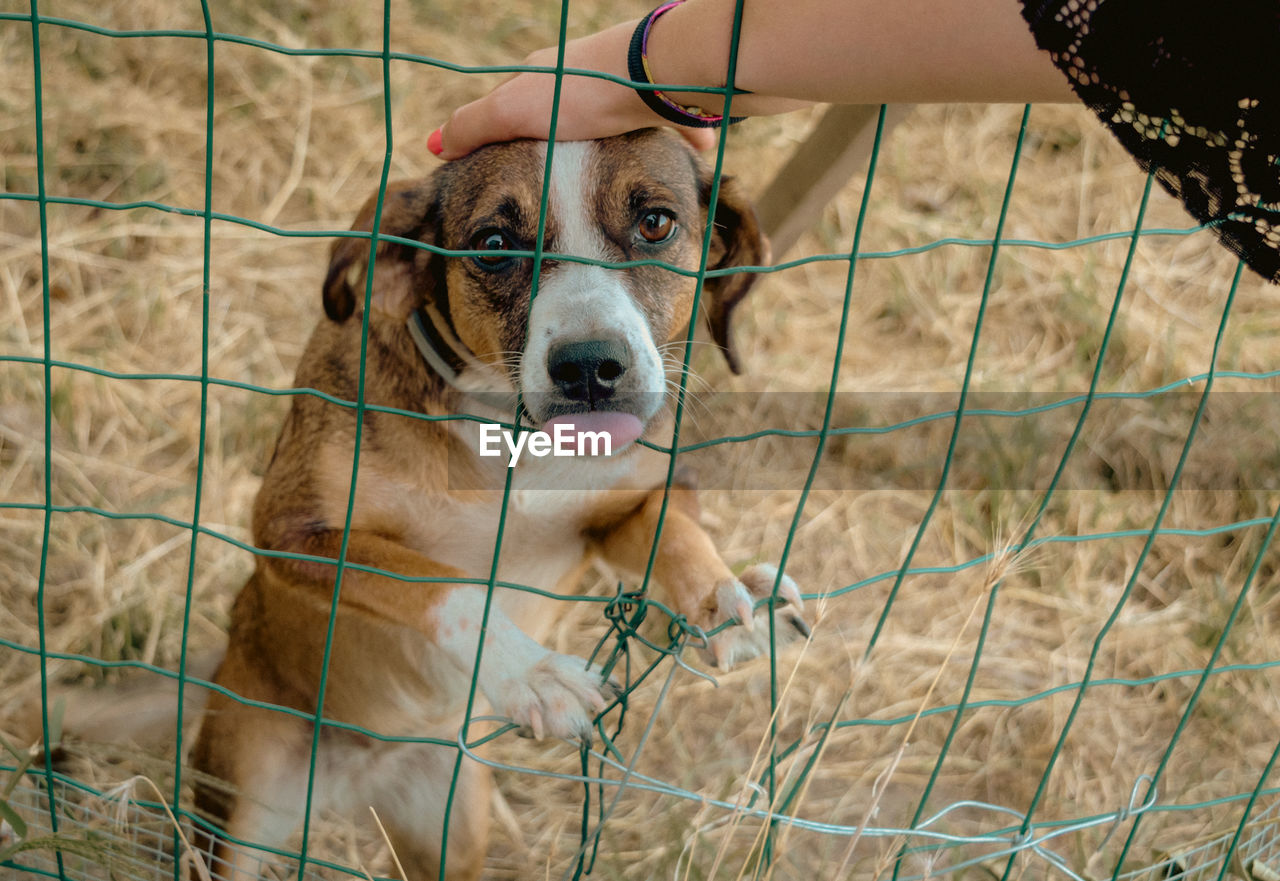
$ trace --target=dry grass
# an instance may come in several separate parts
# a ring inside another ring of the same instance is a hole
[[[839,718],[790,813],[866,832],[856,837],[793,829],[778,833],[774,877],[884,877],[900,842],[875,830],[909,826],[953,717],[918,713],[960,700],[988,600],[996,603],[966,712],[923,816],[965,799],[1026,811],[1077,692],[1029,697],[1082,679],[1093,643],[1134,570],[1145,536],[1065,540],[1152,525],[1196,403],[1186,393],[1145,404],[1100,405],[1037,534],[1058,539],[1023,555],[1005,553],[1033,517],[1079,410],[1034,420],[968,419],[946,491],[920,540],[914,566],[950,568],[992,554],[994,563],[906,577],[870,658],[865,649],[902,562],[930,502],[952,424],[944,420],[888,434],[834,437],[800,517],[788,565],[818,618],[811,646],[780,657],[780,742],[805,744],[778,772],[793,776],[819,742],[815,724]],[[0,636],[34,648],[43,512],[46,467],[56,504],[147,516],[129,520],[72,512],[51,518],[45,586],[45,633],[51,650],[175,666],[180,650],[191,533],[148,515],[191,521],[202,423],[198,382],[115,377],[62,368],[52,370],[52,462],[44,462],[44,374],[44,343],[38,206],[6,199],[0,205]],[[377,181],[385,149],[379,62],[352,58],[295,58],[226,43],[218,44],[212,180],[214,210],[292,231],[343,228]],[[113,39],[47,24],[42,26],[45,180],[49,195],[201,208],[205,190],[204,44],[183,38]],[[202,329],[202,220],[143,208],[122,211],[49,203],[49,340],[53,358],[119,373],[200,374]],[[834,416],[836,427],[884,425],[953,406],[973,339],[989,248],[954,245],[858,264]],[[1040,403],[1087,390],[1128,244],[1122,238],[1064,250],[1011,246],[1003,249],[974,363],[975,403],[996,407]],[[993,233],[1018,130],[1020,107],[922,107],[885,141],[862,248],[873,253]],[[848,264],[820,261],[773,274],[759,287],[740,328],[751,372],[735,380],[710,356],[696,362],[712,387],[737,393],[704,400],[694,433],[819,426]],[[285,389],[315,319],[325,243],[217,221],[209,254],[209,375],[226,380]],[[1204,668],[1260,547],[1264,528],[1158,538],[1099,652],[1094,677],[1122,680]],[[1202,234],[1143,239],[1099,382],[1104,391],[1144,391],[1205,372],[1235,265]],[[737,801],[757,774],[771,711],[766,663],[721,676],[719,689],[681,671],[659,707],[656,683],[637,690],[620,745],[634,751],[651,712],[660,715],[634,769],[700,797]],[[1059,243],[1132,227],[1144,180],[1106,134],[1079,108],[1034,108],[1005,236]],[[1140,776],[1154,772],[1197,680],[1183,676],[1154,684],[1097,686],[1083,700],[1033,819],[1066,821],[1122,810]],[[752,863],[762,824],[698,802],[632,790],[622,797],[604,829],[597,878],[734,878]],[[1220,380],[1221,398],[1164,525],[1198,531],[1270,515],[1277,502],[1275,422],[1265,418],[1275,380]],[[1161,803],[1180,806],[1250,792],[1273,748],[1280,715],[1274,668],[1215,675],[1203,693],[1159,786]],[[709,521],[732,562],[780,556],[815,443],[772,438],[699,456]],[[470,64],[511,62],[555,38],[556,4],[481,0],[464,5],[393,2],[393,48]],[[250,506],[285,400],[216,384],[208,392],[200,523],[244,542]],[[578,847],[579,785],[506,772],[492,878],[558,877]],[[381,19],[373,5],[231,2],[214,11],[215,28],[291,46],[379,48]],[[421,143],[450,107],[483,91],[494,78],[393,64],[394,178],[424,174],[435,164]],[[0,168],[6,193],[37,191],[30,27],[1,21],[0,51],[11,74],[0,100]],[[1246,275],[1239,288],[1218,367],[1255,373],[1279,366],[1280,292]],[[215,645],[251,555],[220,539],[201,537],[190,582],[192,645]],[[1280,660],[1280,600],[1271,550],[1224,646],[1221,663],[1256,664]],[[735,131],[727,166],[758,192],[809,124],[800,116],[750,122]],[[1234,828],[1240,804],[1147,815],[1130,866]],[[40,5],[42,13],[117,28],[202,27],[193,5],[70,0]],[[851,183],[789,257],[848,252],[862,189]],[[1126,833],[1101,825],[1054,841],[1052,847],[1075,871],[1113,863]],[[39,674],[32,653],[0,648],[0,718],[31,693]],[[506,742],[492,755],[511,763],[574,774],[578,760],[566,747]],[[951,812],[936,827],[953,835],[989,832],[1015,821],[974,807]],[[566,648],[586,650],[602,630],[593,606],[580,609],[559,637]],[[648,5],[574,3],[574,33]],[[1181,209],[1156,192],[1145,225],[1187,228]],[[910,858],[910,872],[937,871],[979,851],[964,849]],[[101,680],[93,665],[51,663],[54,678]],[[113,783],[111,764],[87,770],[103,789]],[[1023,857],[1018,870],[1047,875],[1046,863]],[[331,856],[346,857],[347,831],[337,830]]]

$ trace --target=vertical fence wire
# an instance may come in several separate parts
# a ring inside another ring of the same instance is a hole
[[[183,607],[179,664],[177,673],[178,695],[174,737],[177,756],[183,756],[188,652],[197,563],[197,548],[200,535],[201,507],[204,490],[208,429],[210,321],[210,293],[211,289],[215,114],[215,40],[208,0],[201,0],[201,12],[205,27],[205,71],[206,85],[205,102],[204,199],[202,215],[200,399],[198,442],[189,549]],[[181,810],[183,787],[182,761],[174,761],[173,811]],[[179,830],[174,828],[171,843],[175,854],[180,853],[181,844]],[[181,868],[180,860],[174,859],[173,881],[179,881]]]
[[[37,157],[37,191],[41,260],[41,310],[43,341],[43,426],[44,434],[43,517],[38,582],[35,600],[37,615],[42,736],[46,742],[51,742],[47,630],[46,625],[46,593],[52,522],[54,513],[52,440],[53,436],[52,337],[52,302],[49,278],[49,228],[44,147],[43,104],[43,81],[41,60],[40,19],[38,0],[31,0],[30,13]],[[42,761],[45,783],[50,795],[47,806],[51,834],[57,838],[59,832],[59,809],[53,794],[53,758],[47,751]],[[60,881],[65,881],[63,858],[60,852],[55,855]]]

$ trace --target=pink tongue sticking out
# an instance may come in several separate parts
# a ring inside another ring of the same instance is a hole
[[[589,438],[582,441],[581,432],[605,433],[610,439],[608,450],[615,455],[640,437],[643,430],[642,422],[634,415],[629,413],[608,411],[594,411],[554,417],[545,423],[542,430],[554,436],[557,425],[567,425],[566,431],[572,432],[570,438],[575,441],[578,455],[590,454],[594,446],[602,455],[606,449],[603,444],[594,445]]]

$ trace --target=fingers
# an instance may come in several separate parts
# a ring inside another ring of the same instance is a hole
[[[717,142],[717,129],[681,127],[677,130],[693,148],[699,151],[705,151],[714,148]]]
[[[553,96],[543,93],[541,84],[512,81],[510,91],[525,93],[525,98],[512,98],[498,90],[456,110],[445,125],[431,132],[425,144],[431,153],[446,161],[460,158],[487,144],[523,138],[548,139]],[[603,86],[577,85],[562,95],[557,122],[557,140],[583,140],[606,137],[642,128],[666,124],[660,118],[628,106],[633,95],[625,95],[616,84],[607,83]],[[704,151],[713,148],[718,141],[715,129],[678,128],[679,132],[694,149]],[[584,113],[581,109],[589,103],[585,98],[570,99],[565,95],[589,91],[598,94],[612,89],[618,94],[593,101],[600,112]],[[617,97],[622,97],[621,107],[615,107],[610,103]],[[546,75],[532,74],[526,76],[549,79]]]
[[[519,138],[547,139],[553,111],[558,109],[557,137],[564,140],[594,138],[627,131],[628,127],[617,128],[616,107],[627,105],[629,88],[594,77],[566,75],[559,81],[559,105],[556,104],[557,77],[546,70],[555,68],[560,54],[555,47],[534,52],[524,59],[523,65],[544,70],[521,72],[507,79],[486,95],[455,110],[447,122],[428,139],[429,149],[442,159],[457,159],[484,145]],[[625,77],[626,24],[567,43],[564,52],[565,68],[600,71]]]
[[[431,153],[446,161],[460,158],[487,144],[522,138],[546,139],[548,126],[532,121],[518,125],[503,125],[484,121],[493,99],[489,97],[460,108],[445,125],[431,132],[425,144]],[[569,120],[569,125],[560,127],[561,139],[586,139],[619,134],[632,129],[622,128],[614,132],[613,127],[602,126],[595,130],[574,120]],[[705,151],[715,148],[717,141],[717,132],[713,129],[677,128],[677,132],[696,150]],[[662,123],[656,120],[638,120],[635,127],[640,128]],[[563,136],[566,130],[576,132],[574,137]]]
[[[526,58],[523,64],[544,70],[522,72],[509,78],[486,95],[455,110],[445,124],[431,133],[427,140],[428,149],[443,160],[458,159],[487,144],[521,138],[548,139],[552,113],[556,111],[556,140],[582,140],[606,137],[648,127],[666,125],[625,82],[629,77],[626,65],[627,48],[636,22],[626,22],[598,33],[568,42],[564,54],[564,67],[569,70],[599,71],[616,79],[568,73],[561,78],[557,105],[555,75],[547,71],[556,67],[558,54],[554,48],[536,51]],[[713,129],[679,128],[680,133],[697,150],[707,150],[716,144],[717,132]]]
[[[524,137],[546,137],[546,129],[540,130],[530,113],[511,119],[504,118],[501,112],[506,103],[520,108],[517,98],[507,98],[504,91],[537,92],[536,84],[530,88],[512,80],[484,97],[455,110],[446,124],[432,132],[427,141],[427,148],[444,161],[460,158],[487,144]],[[523,100],[537,101],[535,96]]]

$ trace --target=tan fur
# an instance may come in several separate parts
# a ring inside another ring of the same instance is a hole
[[[395,413],[365,411],[354,496],[356,410],[309,395],[296,396],[254,508],[253,531],[259,549],[316,559],[264,555],[234,604],[228,651],[215,682],[242,698],[315,714],[348,504],[353,499],[322,716],[384,735],[457,738],[478,642],[484,588],[450,580],[487,578],[496,542],[506,464],[476,456],[472,422],[428,422]],[[521,463],[506,515],[498,579],[571,593],[593,554],[624,572],[644,573],[664,493],[667,457],[637,445],[605,461]],[[428,369],[405,328],[405,318],[428,299],[446,313],[491,380],[514,391],[521,375],[502,366],[529,315],[528,290],[511,288],[512,305],[501,307],[474,263],[382,240],[374,273],[364,385],[365,404],[430,415],[477,411],[473,402]],[[247,705],[215,692],[192,757],[198,769],[229,784],[198,789],[197,804],[231,837],[279,847],[300,823],[314,729],[308,719]],[[313,809],[379,810],[411,880],[438,877],[445,800],[458,753],[449,747],[385,742],[328,725],[319,738]],[[478,679],[483,698],[539,736],[587,736],[591,718],[612,695],[598,671],[540,647],[558,605],[519,591],[496,590]],[[707,172],[676,137],[651,131],[565,151],[591,170],[589,194],[560,193],[547,222],[546,297],[574,269],[553,257],[565,219],[554,207],[580,195],[600,241],[629,243],[636,193],[652,191],[681,211],[682,237],[660,259],[696,268],[706,210]],[[474,247],[469,237],[507,201],[535,224],[542,178],[541,146],[526,142],[492,147],[420,181],[397,184],[385,196],[378,232],[455,250]],[[727,620],[751,620],[751,602],[773,589],[765,569],[735,578],[700,525],[695,493],[673,488],[654,570],[655,587],[672,606],[706,631]],[[336,243],[323,296],[328,317],[315,331],[299,367],[296,384],[352,402],[357,396],[369,240],[345,237]],[[446,878],[478,879],[484,859],[490,782],[486,768],[464,760],[450,819]],[[652,267],[604,277],[626,283],[646,327],[646,346],[681,338],[690,319],[693,280]],[[713,267],[764,261],[767,252],[749,207],[727,180],[722,184]],[[705,294],[714,337],[731,357],[728,317],[754,276],[734,275],[707,282]],[[723,664],[761,649],[737,626],[722,633],[708,653]],[[250,878],[259,872],[253,852],[229,848],[222,836],[207,836],[206,847]],[[671,426],[665,407],[648,421],[644,436],[663,443]],[[556,490],[556,468],[569,468],[588,488]],[[372,229],[377,201],[370,199],[354,229]],[[365,570],[442,580],[422,584]],[[592,320],[607,330],[613,318],[602,313]],[[783,591],[798,607],[798,595],[788,581]],[[804,627],[794,607],[787,620]]]

